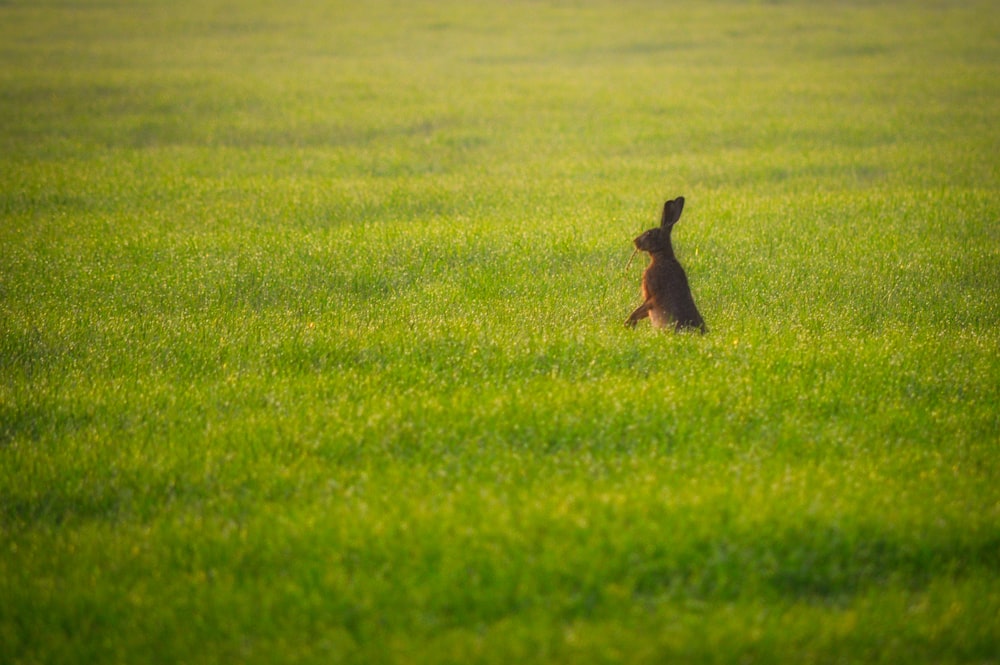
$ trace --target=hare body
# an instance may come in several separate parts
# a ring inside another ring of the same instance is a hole
[[[674,254],[670,235],[672,227],[679,219],[684,203],[683,196],[665,203],[660,227],[649,229],[634,240],[636,249],[647,252],[651,259],[642,279],[642,294],[644,301],[628,318],[626,325],[634,327],[639,320],[648,316],[654,327],[673,327],[677,331],[690,328],[705,333],[707,329],[703,319],[696,307],[685,272]]]

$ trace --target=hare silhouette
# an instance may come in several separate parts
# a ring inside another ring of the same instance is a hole
[[[643,275],[641,288],[643,303],[633,311],[626,321],[627,326],[634,327],[642,319],[648,317],[653,327],[663,328],[672,326],[674,330],[697,329],[703,334],[708,331],[705,323],[695,304],[685,271],[674,254],[671,239],[671,230],[679,220],[684,204],[684,197],[665,201],[660,226],[647,230],[634,240],[635,250],[649,253],[650,261]]]

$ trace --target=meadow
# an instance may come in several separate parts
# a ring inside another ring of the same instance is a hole
[[[5,0],[0,16],[0,663],[1000,663],[1000,12],[993,2],[752,0],[432,2]],[[637,303],[643,260],[625,269],[635,235],[656,223],[664,199],[688,199],[673,241],[709,330],[705,336],[623,326]]]

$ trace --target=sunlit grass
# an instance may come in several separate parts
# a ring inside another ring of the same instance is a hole
[[[351,7],[304,1],[289,3],[4,4],[0,10],[0,501],[0,660],[15,662],[740,662],[990,662],[998,636],[998,294],[997,13],[990,5],[769,3],[475,4],[374,2]],[[655,223],[664,198],[683,195],[689,203],[673,237],[710,334],[670,335],[622,324],[639,299],[640,260],[625,270],[633,236]]]

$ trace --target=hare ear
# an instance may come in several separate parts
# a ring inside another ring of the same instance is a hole
[[[665,201],[661,222],[661,226],[671,226],[679,220],[684,204],[684,197],[677,197],[677,199]]]

